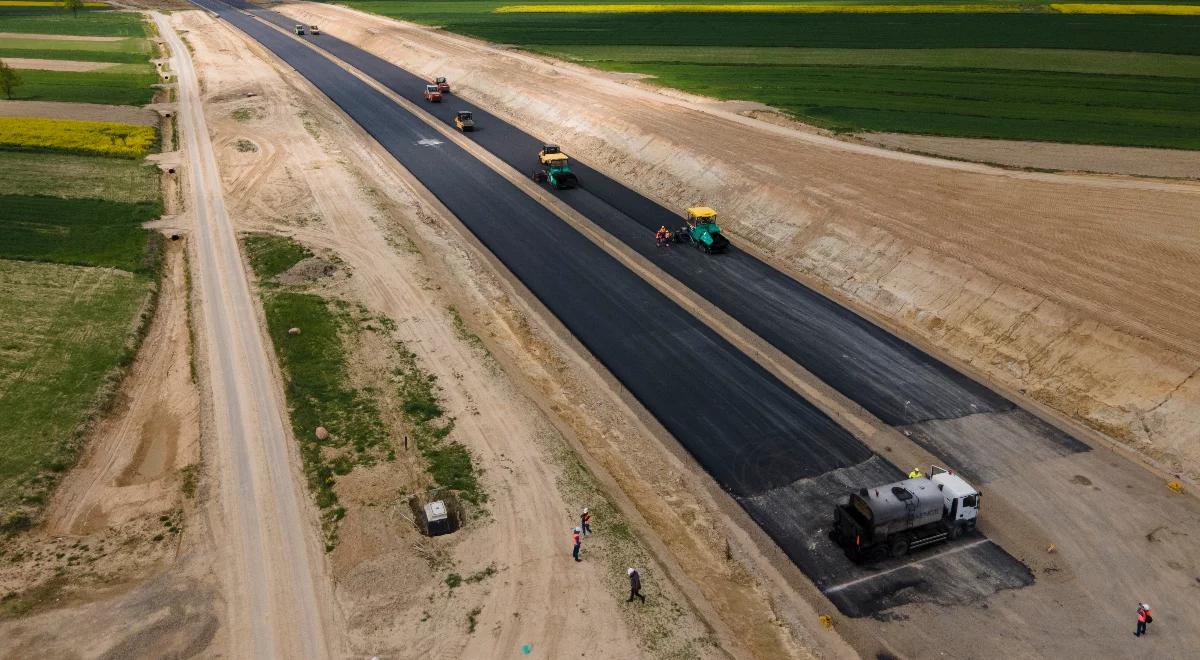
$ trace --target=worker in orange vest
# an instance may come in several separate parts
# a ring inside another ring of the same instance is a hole
[[[573,550],[572,552],[574,560],[578,562],[582,560],[580,559],[581,541],[581,529],[577,526],[573,531]]]
[[[1147,626],[1153,620],[1149,604],[1144,603],[1140,603],[1137,612],[1137,625],[1136,627],[1135,636],[1141,636],[1146,634]]]

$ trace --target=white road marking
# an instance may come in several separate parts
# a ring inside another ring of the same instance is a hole
[[[443,142],[439,140],[432,138],[424,138],[426,139],[419,140],[416,144],[423,146],[435,146],[443,144]]]
[[[883,571],[837,585],[823,590],[823,594],[830,594],[864,582],[872,580],[909,567],[915,567],[936,559],[961,552],[975,547],[985,543],[989,543],[990,539],[978,539],[971,543],[955,547],[941,553]]]

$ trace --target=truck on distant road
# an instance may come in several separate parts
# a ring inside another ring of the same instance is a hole
[[[922,476],[869,488],[863,488],[844,497],[835,505],[832,535],[856,562],[884,552],[892,557],[900,557],[912,550],[955,538],[975,529],[980,505],[980,493],[964,479],[950,471],[934,465],[928,477]]]

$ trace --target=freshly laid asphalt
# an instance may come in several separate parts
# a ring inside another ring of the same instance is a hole
[[[678,440],[820,587],[837,590],[830,598],[848,615],[859,616],[914,601],[960,604],[1030,582],[1027,568],[989,541],[945,559],[926,559],[921,571],[930,587],[922,591],[892,577],[843,589],[836,586],[871,575],[817,541],[835,498],[850,487],[901,477],[901,473],[764,369],[508,181],[379,92],[305,45],[251,17],[248,12],[290,31],[295,20],[244,4],[245,12],[217,0],[192,0],[258,41],[303,75],[360,125],[437,197]],[[658,253],[646,228],[679,224],[679,217],[578,162],[574,165],[584,189],[563,192],[563,199],[789,354],[810,370],[891,424],[1012,409],[1011,403],[739,250],[712,258],[682,247]],[[437,117],[450,123],[455,110],[472,109],[479,129],[471,138],[523,172],[536,164],[537,141],[484,111],[451,96],[448,103],[426,106]],[[418,104],[425,81],[328,34],[304,37]],[[952,593],[939,586],[938,573],[983,572],[998,576],[972,594]],[[829,474],[849,481],[829,490]]]
[[[562,200],[727,313],[830,386],[889,425],[899,427],[984,413],[1001,413],[1019,409],[1015,403],[833,301],[733,245],[728,253],[714,257],[680,246],[665,250],[655,246],[652,231],[663,225],[673,229],[682,223],[681,210],[671,211],[573,158],[572,169],[580,176],[581,188],[557,193]],[[337,37],[324,33],[304,38],[366,74],[401,97],[423,106],[428,113],[452,127],[456,110],[473,111],[477,129],[468,135],[471,139],[520,172],[532,171],[541,141],[485,110],[451,94],[440,103],[427,103],[421,95],[428,81]],[[1061,431],[1032,435],[1028,440],[1039,448],[1049,445],[1062,454],[1087,450],[1088,446]],[[257,16],[290,31],[296,21],[276,12],[232,0]],[[938,456],[966,470],[977,455],[942,445]]]
[[[319,88],[407,168],[631,391],[728,491],[747,496],[800,479],[865,461],[872,453],[854,437],[740,351],[523,192],[454,143],[439,141],[440,134],[380,93],[305,45],[216,0],[195,0],[266,46]]]

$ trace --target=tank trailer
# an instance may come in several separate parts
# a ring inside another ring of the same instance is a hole
[[[930,475],[911,478],[850,493],[835,505],[833,536],[855,561],[861,561],[882,551],[893,557],[900,557],[913,550],[956,538],[975,529],[979,511],[980,493],[964,479],[943,468],[933,466]]]

